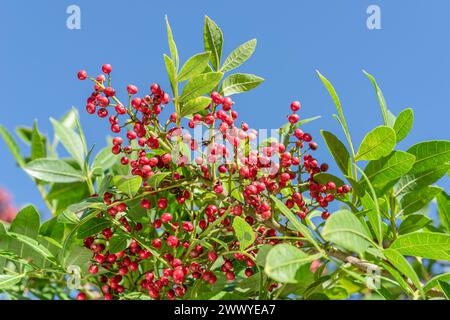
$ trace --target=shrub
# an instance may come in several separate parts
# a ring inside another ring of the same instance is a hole
[[[366,135],[358,149],[354,147],[340,101],[331,83],[318,73],[337,108],[336,118],[344,131],[345,143],[332,133],[324,130],[320,133],[341,172],[341,178],[328,173],[329,166],[313,156],[318,145],[303,126],[317,118],[301,119],[299,101],[291,102],[287,124],[266,139],[244,122],[239,122],[233,96],[257,87],[264,79],[251,74],[229,73],[246,61],[255,50],[257,40],[250,40],[237,48],[222,62],[223,31],[206,16],[204,28],[204,51],[180,64],[177,48],[167,19],[170,56],[163,55],[172,93],[154,82],[147,91],[128,84],[126,93],[116,92],[111,79],[112,65],[104,64],[100,75],[94,76],[83,70],[77,73],[78,79],[91,81],[94,87],[87,99],[86,112],[108,123],[113,136],[106,147],[95,154],[86,144],[76,109],[70,110],[61,120],[51,119],[55,134],[52,141],[38,130],[36,122],[32,128],[18,127],[17,134],[31,147],[30,157],[23,157],[12,135],[2,126],[0,131],[17,162],[33,179],[53,217],[41,225],[40,215],[33,205],[24,207],[10,224],[0,224],[0,289],[12,298],[22,298],[30,294],[41,299],[224,299],[343,299],[355,294],[371,294],[380,299],[449,297],[448,273],[438,274],[449,259],[450,199],[442,189],[434,184],[449,172],[450,142],[445,140],[420,142],[403,151],[396,149],[397,143],[406,137],[413,125],[413,111],[407,108],[396,117],[387,108],[383,95],[374,78],[366,73],[375,88],[385,122]],[[438,201],[439,223],[435,224],[424,209],[434,198]],[[64,146],[70,158],[57,157],[58,145]]]

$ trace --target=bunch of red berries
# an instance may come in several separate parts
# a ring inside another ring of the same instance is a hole
[[[328,171],[328,164],[320,162],[310,154],[319,147],[309,133],[305,133],[298,127],[300,103],[295,100],[291,105],[292,114],[288,116],[289,125],[280,138],[264,142],[258,150],[249,147],[258,138],[258,132],[250,128],[246,122],[236,125],[238,116],[231,98],[212,91],[210,105],[202,111],[192,115],[187,123],[188,128],[203,127],[211,133],[207,140],[197,141],[181,125],[180,115],[172,112],[164,122],[161,117],[171,98],[156,84],[151,85],[149,93],[142,97],[135,97],[139,90],[133,85],[127,85],[128,104],[122,104],[111,86],[111,65],[102,66],[103,73],[95,78],[89,77],[94,84],[94,89],[87,101],[86,111],[91,114],[97,113],[100,118],[109,117],[112,132],[119,133],[127,127],[126,135],[113,137],[112,154],[121,155],[120,163],[129,167],[131,175],[142,177],[142,186],[133,200],[114,187],[100,196],[108,209],[97,217],[111,220],[113,225],[85,239],[84,245],[92,251],[93,257],[89,272],[96,277],[100,290],[106,299],[118,298],[131,292],[144,292],[154,299],[181,299],[198,280],[214,285],[220,275],[230,282],[241,276],[252,277],[257,269],[255,259],[261,246],[265,244],[273,245],[282,241],[276,237],[287,230],[281,226],[282,217],[273,215],[276,210],[271,196],[283,197],[287,207],[303,219],[314,210],[322,210],[322,219],[328,219],[327,206],[338,197],[344,197],[350,190],[348,185],[337,186],[333,181],[317,182],[315,176]],[[234,235],[233,220],[242,216],[255,232],[255,241],[243,253]],[[115,252],[111,248],[111,238],[125,233],[130,241],[125,249]],[[178,157],[174,150],[181,143],[186,143],[188,149],[199,154],[191,164],[185,156]],[[146,212],[146,218],[138,223],[130,213],[133,209],[131,203],[137,199],[140,208]],[[164,174],[164,178],[157,187],[148,182],[155,174]],[[79,71],[78,78],[83,81],[88,78],[86,71]],[[79,293],[78,299],[86,299],[86,293]],[[277,285],[270,282],[268,291]],[[295,236],[303,236],[293,231],[289,231]],[[119,116],[124,116],[124,120],[119,123]],[[304,196],[304,191],[309,191],[308,197]],[[295,245],[303,246],[298,240]]]

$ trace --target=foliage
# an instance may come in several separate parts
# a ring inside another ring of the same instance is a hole
[[[318,118],[299,120],[300,102],[293,102],[287,124],[278,130],[278,135],[257,143],[258,132],[244,123],[236,125],[238,115],[231,96],[254,89],[264,81],[260,76],[241,73],[230,73],[252,56],[256,46],[255,39],[242,44],[223,59],[223,33],[214,21],[206,16],[203,33],[204,50],[181,64],[172,29],[166,18],[170,55],[163,56],[172,92],[171,96],[155,83],[139,98],[137,86],[129,85],[126,105],[122,103],[111,84],[111,65],[103,65],[101,76],[93,77],[80,70],[78,79],[93,81],[94,88],[88,99],[86,111],[107,119],[114,136],[105,148],[98,151],[87,145],[76,108],[58,120],[51,118],[55,136],[49,137],[40,132],[35,121],[32,127],[17,127],[16,133],[30,148],[28,155],[23,155],[13,135],[1,125],[0,132],[18,165],[31,177],[53,217],[42,223],[41,215],[33,205],[23,208],[12,222],[0,224],[0,290],[13,300],[34,297],[41,299],[222,299],[343,299],[353,297],[384,299],[448,299],[450,274],[441,272],[450,260],[450,196],[435,183],[449,175],[450,157],[450,140],[424,141],[400,151],[397,144],[405,138],[413,126],[413,109],[406,108],[397,117],[388,110],[385,98],[374,77],[367,73],[380,104],[383,123],[370,129],[356,150],[339,97],[330,81],[318,73],[338,110],[334,117],[342,128],[346,141],[341,141],[337,134],[322,129],[323,139],[341,173],[338,177],[327,172],[329,167],[312,156],[318,145],[303,129],[308,122]],[[430,216],[429,205],[437,201],[438,217]],[[199,138],[194,131],[200,128],[208,134]],[[69,157],[59,156],[62,147]]]

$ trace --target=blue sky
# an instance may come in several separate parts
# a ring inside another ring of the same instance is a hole
[[[112,63],[114,70],[115,88],[124,88],[130,81],[143,89],[156,81],[169,88],[162,57],[168,51],[164,21],[165,13],[169,16],[182,61],[203,50],[202,33],[203,18],[205,13],[218,23],[225,35],[224,55],[251,38],[258,38],[256,54],[239,70],[265,77],[265,83],[252,92],[235,97],[239,117],[257,128],[275,128],[285,123],[290,101],[297,98],[303,103],[302,118],[321,114],[323,118],[307,127],[322,146],[318,153],[321,159],[331,160],[319,134],[321,128],[342,134],[332,115],[334,109],[331,100],[315,73],[317,68],[332,81],[339,93],[355,144],[359,145],[365,133],[382,122],[373,87],[360,70],[365,69],[376,77],[384,92],[389,108],[396,114],[406,107],[414,107],[415,120],[412,132],[399,146],[405,149],[418,141],[450,138],[448,125],[450,97],[450,44],[448,37],[450,30],[450,2],[446,0],[421,1],[417,0],[358,0],[234,1],[101,1],[1,0],[0,6],[0,90],[1,95],[0,122],[11,130],[17,125],[30,124],[37,117],[41,131],[52,133],[49,117],[59,117],[73,105],[82,109],[90,88],[76,80],[75,74],[80,68],[97,73],[103,63]],[[0,156],[2,161],[0,184],[11,191],[18,206],[32,202],[45,209],[30,179],[16,166],[4,143],[0,140]],[[82,120],[89,143],[103,144],[108,126],[82,112]],[[81,30],[67,30],[66,25],[66,7],[76,3],[81,9]],[[381,8],[382,30],[368,30],[366,9],[373,3]]]

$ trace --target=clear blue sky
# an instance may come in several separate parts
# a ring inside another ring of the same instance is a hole
[[[266,79],[265,83],[250,93],[235,97],[240,117],[258,128],[275,128],[285,123],[290,101],[298,98],[303,104],[302,118],[322,114],[322,119],[307,127],[323,146],[319,152],[322,159],[330,159],[319,135],[319,129],[327,129],[341,134],[337,124],[331,116],[334,110],[331,100],[315,73],[315,69],[321,70],[334,84],[340,95],[355,143],[359,145],[365,133],[381,123],[381,117],[372,86],[360,70],[366,69],[376,77],[384,92],[390,109],[397,114],[405,107],[414,107],[415,121],[412,133],[400,145],[405,148],[421,140],[449,139],[450,71],[450,2],[446,0],[421,1],[417,0],[357,0],[235,1],[102,1],[0,0],[0,91],[1,95],[0,122],[11,130],[18,124],[31,124],[34,118],[39,119],[39,127],[46,133],[53,132],[47,118],[60,116],[73,105],[82,108],[89,90],[86,83],[77,82],[75,75],[80,68],[96,73],[104,62],[114,66],[115,88],[125,87],[129,81],[143,88],[156,81],[169,88],[161,53],[168,52],[163,15],[169,15],[182,60],[203,50],[202,41],[203,15],[208,15],[220,25],[225,35],[224,53],[228,53],[238,45],[252,38],[258,38],[257,52],[240,71],[258,74]],[[0,140],[0,184],[11,191],[18,206],[32,202],[45,209],[30,179],[15,164],[4,143]],[[82,119],[89,143],[103,143],[107,127],[82,112]],[[366,27],[367,7],[373,3],[381,7],[382,30],[370,30]],[[66,9],[71,3],[81,7],[81,30],[67,30],[66,25]]]

